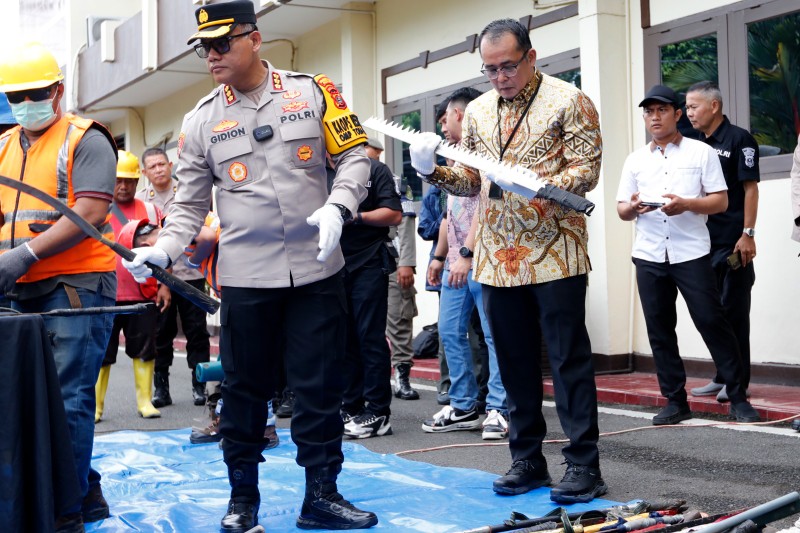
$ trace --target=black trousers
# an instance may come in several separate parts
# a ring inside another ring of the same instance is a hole
[[[385,334],[388,309],[388,275],[380,258],[376,257],[354,271],[345,274],[345,288],[348,303],[347,336],[344,367],[345,385],[342,408],[346,413],[357,414],[365,408],[375,415],[389,415],[392,396],[391,383],[391,355]]]
[[[297,463],[303,467],[339,467],[344,459],[341,448],[343,425],[340,412],[343,386],[342,373],[346,320],[346,303],[342,275],[338,274],[324,280],[298,287],[263,289],[224,287],[222,291],[220,348],[225,379],[222,386],[224,410],[219,430],[223,437],[223,457],[229,467],[244,464],[256,464],[263,461],[263,433],[267,415],[267,402],[271,399],[277,377],[278,362],[284,355],[281,339],[285,339],[285,359],[287,383],[296,396],[291,425],[291,436],[297,447]]]
[[[585,301],[587,276],[581,275],[545,283],[513,287],[494,287],[483,284],[483,302],[495,345],[500,373],[506,392],[509,411],[509,444],[512,460],[530,460],[546,465],[541,446],[547,431],[542,409],[543,394],[540,347],[543,335],[552,369],[557,413],[563,430],[571,442],[561,451],[567,460],[580,465],[599,467],[597,397],[590,341],[585,324]],[[531,326],[539,322],[541,329]]]
[[[729,398],[734,403],[746,400],[741,382],[741,364],[738,344],[730,325],[725,318],[709,256],[705,256],[694,260],[678,263],[657,263],[634,258],[639,293],[662,395],[671,403],[685,404],[687,396],[685,389],[686,376],[684,366],[680,356],[676,331],[677,322],[676,299],[679,290],[685,301],[692,320],[703,339],[726,386]]]
[[[755,281],[754,265],[751,261],[746,267],[733,270],[725,263],[719,265],[714,268],[718,291],[719,291],[724,314],[729,323],[738,342],[742,367],[742,385],[746,390],[749,385],[751,356],[750,345],[750,325],[751,291]],[[718,371],[713,381],[719,383],[725,382]]]
[[[174,358],[173,343],[178,331],[177,318],[180,314],[181,326],[186,338],[187,363],[192,372],[199,363],[210,362],[210,345],[206,312],[173,291],[170,307],[160,317],[156,341],[155,371],[166,372],[172,364]],[[186,282],[201,290],[205,290],[205,279],[198,280],[186,280]]]
[[[136,314],[119,314],[114,316],[113,328],[103,361],[102,366],[115,364],[119,345],[119,335],[121,330],[125,337],[125,353],[132,359],[140,359],[145,362],[155,359],[155,345],[156,331],[159,318],[159,312],[155,305],[150,305],[145,312]],[[136,302],[118,301],[115,305],[122,306],[137,303],[153,303],[149,301]]]

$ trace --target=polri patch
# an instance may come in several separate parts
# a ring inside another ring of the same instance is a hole
[[[308,161],[313,155],[313,149],[308,145],[303,145],[298,148],[297,153],[297,157],[302,161]]]
[[[331,79],[323,75],[316,79],[317,83],[327,92],[328,92],[334,104],[338,109],[343,110],[347,109],[347,104]]]
[[[246,179],[248,174],[247,167],[243,163],[239,162],[234,162],[229,166],[228,173],[231,179],[235,182],[240,182]]]
[[[743,154],[745,158],[745,165],[749,168],[753,168],[755,165],[755,149],[751,147],[747,147],[742,149]]]

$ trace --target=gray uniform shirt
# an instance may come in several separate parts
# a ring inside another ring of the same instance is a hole
[[[220,235],[218,269],[221,286],[271,288],[306,285],[329,277],[343,268],[344,260],[340,250],[336,250],[324,263],[317,261],[319,229],[306,223],[306,218],[326,203],[342,204],[354,214],[365,195],[370,165],[362,145],[335,156],[336,176],[329,196],[327,192],[323,120],[325,109],[324,98],[316,82],[309,75],[277,70],[264,61],[269,70],[267,87],[258,105],[230,86],[220,86],[198,102],[197,106],[185,116],[179,141],[177,172],[179,185],[166,227],[157,242],[175,262],[203,224],[211,200],[212,184],[217,186],[217,208],[222,230]]]

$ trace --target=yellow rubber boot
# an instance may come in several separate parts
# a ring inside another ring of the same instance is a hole
[[[160,417],[161,413],[152,405],[151,401],[153,385],[154,368],[155,360],[145,362],[140,359],[136,358],[133,361],[133,365],[137,406],[139,415],[145,418],[155,418]]]
[[[101,421],[104,409],[104,402],[107,390],[110,371],[110,365],[105,365],[101,367],[95,387],[96,397],[95,424]]]

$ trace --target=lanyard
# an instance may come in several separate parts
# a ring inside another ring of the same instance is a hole
[[[528,101],[522,113],[505,144],[502,143],[502,130],[501,123],[500,102],[498,101],[497,113],[498,117],[498,142],[500,150],[499,160],[502,162],[505,153],[507,149],[514,137],[537,95],[542,83],[542,76],[540,72],[537,77],[538,84],[532,95]],[[496,183],[492,182],[489,190],[488,197],[492,199],[501,199],[503,191]]]
[[[500,154],[499,158],[501,162],[507,149],[526,116],[540,89],[542,80],[541,73],[537,77],[538,84],[532,95],[528,101],[522,113],[505,144],[502,143],[502,133],[500,111],[500,103],[498,100],[498,138],[500,149]]]

